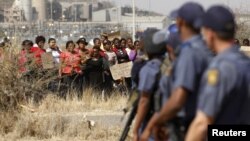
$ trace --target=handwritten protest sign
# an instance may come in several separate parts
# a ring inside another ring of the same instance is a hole
[[[241,51],[245,54],[250,57],[250,46],[242,46],[240,47],[240,51]]]
[[[41,58],[42,60],[42,64],[44,69],[51,69],[55,67],[54,62],[54,61],[51,51],[50,53],[46,53],[42,54]]]
[[[133,64],[132,62],[128,62],[128,63],[117,64],[110,67],[110,70],[112,75],[115,81],[116,80],[121,79],[123,77],[127,77],[125,78],[130,77],[131,77],[131,72]]]

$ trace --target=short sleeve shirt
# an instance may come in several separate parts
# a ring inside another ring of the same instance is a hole
[[[250,61],[247,57],[240,53],[237,48],[232,47],[220,54],[215,58],[213,60],[208,69],[204,75],[202,81],[202,85],[200,90],[199,97],[198,109],[205,113],[206,115],[215,119],[215,124],[238,124],[243,122],[244,114],[248,114],[242,110],[249,109],[249,107],[243,107],[250,103],[248,93],[249,79]]]
[[[157,80],[157,77],[160,71],[161,64],[162,62],[158,59],[155,59],[148,61],[142,68],[139,74],[139,84],[138,89],[141,93],[142,92],[152,93],[154,90],[155,85],[158,85],[156,84],[155,84]]]
[[[173,89],[179,88],[183,88],[187,90],[188,92],[187,101],[185,104],[185,111],[186,119],[187,127],[193,119],[195,115],[197,107],[198,90],[200,86],[200,82],[203,74],[207,68],[211,59],[213,56],[211,52],[207,47],[201,36],[195,36],[190,39],[182,44],[181,47],[180,53],[177,59],[173,69]]]

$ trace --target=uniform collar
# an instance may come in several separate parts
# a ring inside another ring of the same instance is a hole
[[[183,42],[184,44],[187,43],[195,42],[197,40],[201,39],[201,35],[195,35]]]
[[[184,48],[191,45],[192,42],[196,42],[196,41],[201,39],[202,38],[201,35],[195,35],[193,36],[182,43],[181,48]]]
[[[162,63],[162,62],[161,58],[155,58],[150,61],[149,62],[149,63],[158,64],[156,65],[161,65]]]
[[[220,56],[224,56],[225,54],[232,53],[239,52],[239,48],[235,45],[231,45],[231,47],[225,50],[219,54],[218,53],[218,58]]]

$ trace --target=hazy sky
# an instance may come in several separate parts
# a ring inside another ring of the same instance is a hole
[[[184,3],[188,1],[186,0],[135,0],[135,3],[137,7],[148,10],[153,11],[155,11],[165,15],[169,15],[170,12],[175,9],[179,7]],[[249,13],[250,9],[250,0],[191,0],[189,1],[193,1],[201,3],[205,8],[207,8],[214,4],[224,4],[230,6],[233,10],[240,9],[245,9],[241,11],[244,11]],[[117,5],[131,5],[132,1],[133,0],[113,0],[115,1]]]

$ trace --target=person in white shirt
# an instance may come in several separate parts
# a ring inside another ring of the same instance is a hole
[[[115,65],[117,62],[117,57],[115,53],[116,52],[113,52],[111,48],[112,46],[110,41],[109,40],[105,40],[104,43],[104,49],[106,50],[105,53],[105,57],[108,61],[109,62],[109,66]]]
[[[49,47],[46,49],[46,53],[51,53],[51,54],[53,57],[54,62],[54,66],[55,70],[53,69],[51,69],[47,72],[50,72],[50,76],[51,74],[52,76],[58,74],[58,69],[56,68],[59,68],[60,64],[60,55],[62,52],[62,50],[58,47],[56,43],[56,39],[52,38],[51,37],[48,41],[48,43]],[[48,90],[52,91],[53,92],[59,91],[58,90],[58,86],[60,86],[60,84],[57,80],[53,80],[53,78],[48,84]]]
[[[62,51],[61,50],[57,45],[56,43],[56,39],[52,38],[51,38],[48,40],[49,48],[46,49],[47,54],[48,53],[52,53],[52,57],[53,55],[55,65],[58,65],[60,62],[60,55]]]
[[[103,42],[104,47],[105,51],[105,55],[104,59],[108,61],[104,61],[107,62],[109,67],[113,66],[113,65],[117,64],[117,57],[115,53],[116,52],[113,52],[111,48],[112,46],[111,42],[109,40],[105,39]],[[105,82],[104,86],[105,90],[108,94],[111,94],[111,92],[113,88],[113,82],[114,82],[110,69],[109,69],[104,72]]]

